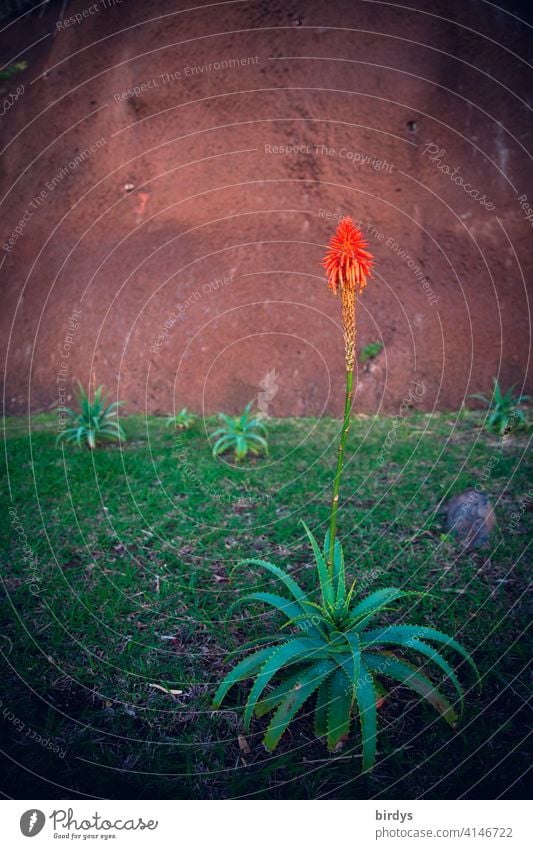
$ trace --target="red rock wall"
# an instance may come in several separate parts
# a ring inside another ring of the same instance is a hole
[[[128,410],[164,411],[185,404],[198,411],[236,410],[255,397],[271,415],[311,415],[340,413],[343,358],[339,303],[328,293],[319,261],[339,215],[350,214],[362,225],[376,259],[375,275],[359,304],[359,345],[381,339],[385,346],[378,358],[360,369],[357,399],[359,411],[397,410],[405,396],[422,408],[457,408],[468,393],[489,389],[492,376],[522,386],[528,374],[531,329],[527,288],[533,220],[530,155],[531,125],[528,120],[531,86],[525,4],[508,2],[501,11],[494,4],[420,0],[404,5],[348,0],[293,2],[226,2],[186,11],[186,2],[82,2],[53,4],[43,17],[32,14],[0,33],[3,63],[22,51],[29,69],[3,85],[5,99],[22,83],[25,89],[1,117],[2,293],[1,342],[5,359],[5,398],[9,411],[50,408],[60,402],[58,387],[69,393],[76,377],[87,385],[92,375],[128,401]]]

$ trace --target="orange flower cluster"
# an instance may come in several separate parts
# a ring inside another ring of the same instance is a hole
[[[350,217],[346,217],[341,220],[333,237],[331,238],[329,248],[324,259],[323,264],[327,272],[329,288],[337,295],[339,286],[352,292],[361,291],[366,285],[366,278],[371,276],[371,269],[373,264],[373,257],[366,249],[368,245],[361,232],[355,225]]]
[[[329,287],[336,295],[340,286],[342,302],[342,316],[344,332],[346,369],[349,373],[353,371],[355,360],[356,322],[355,312],[356,308],[356,294],[361,292],[365,286],[373,264],[373,257],[366,249],[368,245],[359,229],[355,225],[350,217],[346,217],[341,220],[333,237],[331,238],[329,248],[323,261],[323,265],[327,271]]]

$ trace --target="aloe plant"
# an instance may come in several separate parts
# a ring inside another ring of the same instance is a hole
[[[368,361],[376,358],[384,348],[384,343],[378,340],[363,347],[360,351],[359,358],[359,362],[363,365]]]
[[[526,424],[526,417],[520,406],[530,400],[528,395],[513,397],[514,385],[509,388],[507,392],[503,393],[496,378],[493,378],[493,392],[490,398],[483,394],[474,394],[469,397],[481,400],[488,408],[488,412],[485,425],[487,430],[502,436],[514,425],[522,426]]]
[[[79,385],[78,399],[81,411],[77,412],[68,408],[63,408],[72,425],[64,429],[58,436],[56,441],[76,442],[79,446],[85,441],[90,449],[94,450],[100,440],[107,440],[116,441],[125,440],[126,436],[123,429],[115,418],[118,408],[125,402],[119,401],[106,404],[102,384],[96,389],[92,402],[80,382]]]
[[[355,597],[356,580],[347,588],[343,548],[336,538],[341,477],[350,424],[355,357],[356,325],[356,294],[363,291],[373,263],[362,235],[349,218],[341,220],[324,261],[332,291],[341,293],[345,348],[346,382],[344,412],[336,464],[328,529],[322,550],[305,522],[304,527],[313,551],[318,579],[318,597],[312,600],[287,572],[266,560],[247,558],[241,562],[262,567],[283,585],[286,594],[254,591],[235,603],[263,603],[286,617],[286,623],[274,633],[245,644],[238,651],[252,651],[223,678],[214,696],[214,706],[219,708],[234,685],[249,678],[254,679],[244,710],[244,726],[249,729],[252,718],[272,714],[263,740],[268,751],[274,750],[296,714],[312,698],[314,705],[314,728],[317,736],[326,740],[329,750],[335,751],[349,735],[353,720],[358,717],[361,730],[363,771],[371,770],[376,760],[377,716],[377,699],[383,692],[383,680],[388,679],[408,687],[433,706],[453,728],[463,708],[464,694],[455,670],[440,649],[452,650],[468,663],[479,678],[473,659],[453,637],[431,627],[417,624],[382,624],[375,627],[374,619],[397,601],[418,594],[395,587],[380,589],[363,598]],[[456,698],[451,701],[421,669],[421,664],[431,664],[444,674],[455,690]]]
[[[329,530],[322,551],[305,522],[304,527],[312,547],[321,597],[313,602],[288,573],[270,562],[253,558],[241,562],[263,568],[280,582],[286,593],[252,592],[233,604],[260,602],[283,614],[287,621],[276,633],[260,639],[261,649],[255,640],[240,647],[239,651],[256,649],[233,668],[220,683],[214,698],[214,706],[219,708],[233,686],[244,679],[256,677],[244,710],[244,726],[249,729],[252,718],[272,714],[263,742],[268,751],[274,750],[296,714],[309,700],[313,700],[315,735],[326,740],[329,751],[336,751],[348,736],[354,719],[358,716],[361,730],[363,770],[371,769],[375,763],[377,730],[377,699],[384,693],[382,681],[388,679],[408,687],[436,709],[446,722],[454,728],[463,707],[464,693],[454,669],[434,644],[456,652],[477,672],[473,659],[456,640],[433,628],[412,624],[375,626],[373,620],[396,601],[417,594],[393,587],[378,590],[362,599],[355,596],[355,580],[347,590],[343,550],[339,540],[335,541],[333,575],[328,571]],[[443,673],[455,689],[460,711],[420,668],[419,660],[431,663]],[[284,631],[293,626],[294,634]]]
[[[268,454],[267,431],[264,423],[259,415],[252,415],[253,400],[246,405],[242,415],[235,417],[220,413],[219,417],[223,424],[211,434],[213,439],[217,438],[213,448],[213,456],[217,456],[233,449],[236,461],[244,459],[249,452],[255,455],[262,453]]]
[[[23,61],[15,63],[9,65],[0,71],[0,80],[8,80],[27,69],[28,65],[26,61]],[[0,21],[1,19],[1,12],[0,14]]]
[[[177,429],[186,430],[192,426],[196,420],[196,416],[192,412],[188,411],[187,407],[183,407],[178,413],[167,417],[166,422],[167,427],[173,427]]]

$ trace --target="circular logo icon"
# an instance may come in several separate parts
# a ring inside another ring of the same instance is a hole
[[[23,835],[27,837],[33,837],[40,833],[45,824],[46,819],[44,813],[37,809],[30,809],[23,813],[20,819],[20,828]]]

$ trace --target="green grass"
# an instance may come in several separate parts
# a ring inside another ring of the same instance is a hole
[[[330,756],[313,737],[310,717],[302,716],[272,756],[260,744],[264,723],[256,721],[247,739],[251,752],[241,751],[238,740],[246,686],[238,688],[226,711],[211,712],[211,700],[228,652],[245,640],[265,634],[268,622],[259,606],[253,619],[238,609],[226,624],[225,611],[240,592],[271,586],[263,573],[252,568],[232,569],[240,557],[256,555],[290,568],[307,589],[313,590],[312,558],[300,522],[303,517],[318,536],[325,533],[339,426],[338,420],[269,420],[270,458],[248,459],[237,466],[229,460],[213,458],[207,438],[214,421],[198,422],[189,430],[173,434],[161,418],[122,417],[129,441],[95,451],[55,446],[54,416],[34,416],[29,437],[27,419],[6,419],[7,498],[1,521],[4,594],[0,635],[3,668],[0,683],[0,714],[6,742],[2,791],[20,798],[68,798],[90,796],[117,798],[220,798],[246,796],[269,798],[458,798],[492,798],[502,793],[518,794],[529,760],[522,748],[528,653],[521,637],[526,627],[527,545],[533,513],[520,507],[532,486],[524,454],[530,437],[518,432],[504,443],[483,431],[481,413],[427,415],[413,413],[394,427],[392,418],[354,417],[341,493],[340,529],[349,576],[358,577],[365,592],[390,584],[433,593],[391,614],[391,619],[425,622],[453,634],[473,653],[485,683],[482,691],[469,690],[463,724],[455,734],[400,687],[380,710],[381,726],[377,766],[371,775],[359,777],[360,746],[356,735],[338,755]],[[478,483],[495,457],[484,485],[494,504],[499,523],[490,550],[466,555],[443,532],[442,501]],[[25,538],[14,532],[8,508],[14,506],[35,560],[23,560]],[[183,692],[177,696],[159,691],[153,684]],[[508,527],[517,509],[521,517],[515,528]],[[472,681],[462,668],[462,679],[468,688]],[[396,434],[383,454],[386,436]]]

